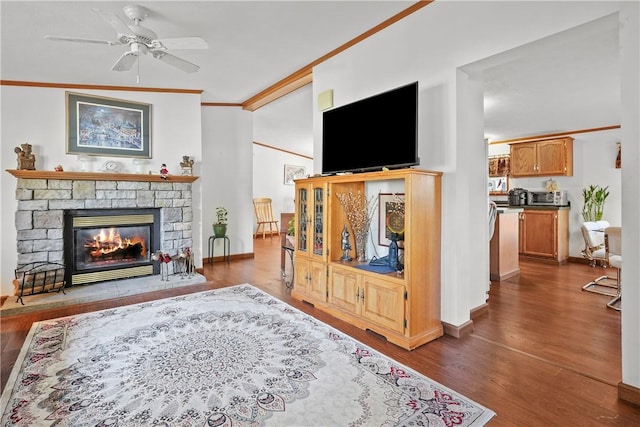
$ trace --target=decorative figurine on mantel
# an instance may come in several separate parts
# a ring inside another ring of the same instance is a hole
[[[166,164],[163,163],[160,169],[160,174],[162,179],[167,179],[167,177],[169,173],[168,168],[167,170]]]
[[[194,160],[185,155],[184,157],[183,155],[183,160],[180,164],[180,165],[182,169],[182,175],[186,175],[191,176],[194,162]]]
[[[352,259],[349,255],[349,250],[353,249],[352,248],[349,242],[349,237],[350,233],[348,231],[346,223],[341,234],[342,238],[341,241],[341,248],[343,251],[343,256],[341,257],[341,261],[352,261]]]
[[[35,156],[32,152],[32,145],[28,143],[24,143],[19,147],[15,147],[14,151],[17,155],[17,170],[35,170]]]

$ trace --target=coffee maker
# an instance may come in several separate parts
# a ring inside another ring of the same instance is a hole
[[[522,188],[514,188],[509,191],[508,198],[508,202],[510,206],[518,206],[527,205],[528,191]]]

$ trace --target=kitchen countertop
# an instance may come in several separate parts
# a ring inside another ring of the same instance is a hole
[[[524,209],[520,207],[511,207],[507,206],[501,207],[499,206],[497,209],[497,213],[500,214],[508,214],[519,213],[524,211]]]
[[[543,205],[529,205],[511,206],[505,203],[497,203],[498,213],[515,213],[513,212],[499,212],[503,209],[510,211],[514,209],[518,209],[517,213],[525,209],[530,210],[570,210],[571,206],[565,206]]]

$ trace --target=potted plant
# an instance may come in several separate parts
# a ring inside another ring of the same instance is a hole
[[[604,204],[609,194],[608,187],[601,187],[597,185],[591,185],[587,188],[583,188],[582,192],[583,198],[583,207],[582,214],[584,221],[597,221],[602,220]]]
[[[215,237],[224,237],[226,234],[227,225],[228,217],[228,211],[223,207],[216,207],[216,217],[217,217],[216,221],[213,225],[213,229]]]

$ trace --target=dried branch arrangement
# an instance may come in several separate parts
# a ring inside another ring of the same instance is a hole
[[[371,223],[372,218],[377,206],[377,196],[372,196],[368,199],[359,191],[355,195],[350,189],[348,193],[336,193],[336,196],[341,203],[345,210],[348,220],[355,235],[356,246],[356,250],[358,254],[358,259],[362,261],[366,258],[365,253],[366,239]]]

